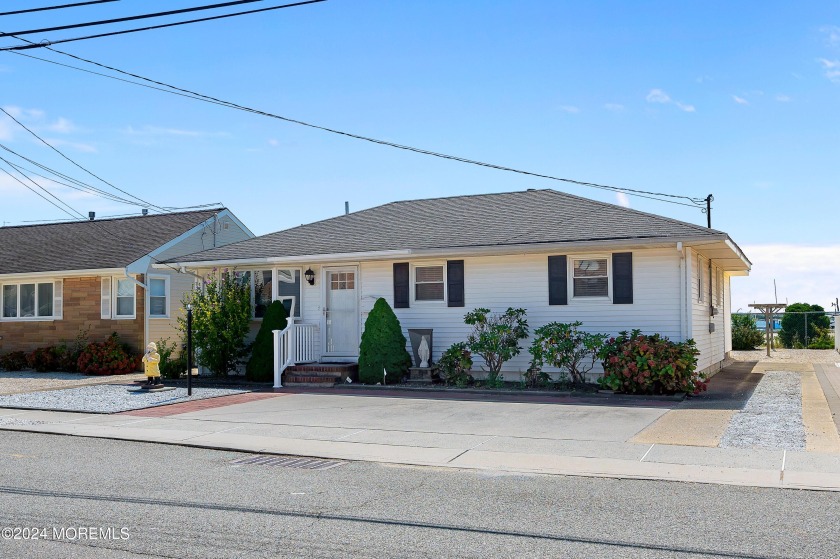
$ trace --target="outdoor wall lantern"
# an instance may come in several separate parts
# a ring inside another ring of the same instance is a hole
[[[314,285],[315,281],[315,275],[314,271],[310,268],[308,268],[304,273],[305,278],[309,285]]]

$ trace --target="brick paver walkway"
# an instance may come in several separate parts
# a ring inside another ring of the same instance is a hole
[[[288,395],[283,393],[244,393],[179,403],[123,412],[114,415],[125,415],[149,417],[164,417],[209,409],[251,402],[274,397],[278,397]]]

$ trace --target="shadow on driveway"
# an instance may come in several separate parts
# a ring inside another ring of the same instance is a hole
[[[687,399],[678,407],[681,409],[742,410],[762,378],[764,374],[751,372],[758,362],[736,362],[724,368],[711,379],[707,391]]]

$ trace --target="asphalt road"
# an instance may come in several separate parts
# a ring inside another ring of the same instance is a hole
[[[732,557],[761,558],[798,557],[830,558],[840,556],[840,494],[830,493],[660,482],[532,475],[505,475],[357,462],[319,471],[263,465],[232,465],[243,454],[172,446],[0,431],[0,558],[140,557],[207,558],[310,557],[460,557],[689,558]],[[9,529],[37,528],[39,540],[8,540]],[[102,535],[107,539],[83,537],[80,528]]]

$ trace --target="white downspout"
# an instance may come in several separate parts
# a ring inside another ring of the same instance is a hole
[[[125,277],[143,289],[144,299],[144,313],[143,317],[144,331],[144,341],[143,345],[144,349],[148,345],[149,341],[149,301],[147,285],[139,281],[130,275],[128,268],[125,268],[124,273]],[[148,277],[148,268],[145,275],[144,273],[144,278]]]

